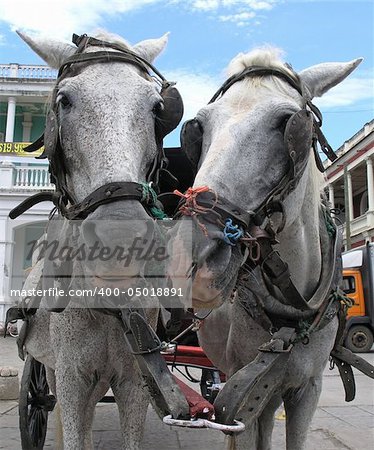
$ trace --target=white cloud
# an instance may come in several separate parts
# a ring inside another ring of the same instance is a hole
[[[207,11],[217,9],[220,5],[221,1],[219,0],[194,0],[192,3],[192,8],[198,10]]]
[[[194,117],[200,108],[206,105],[223,81],[217,77],[202,73],[197,73],[191,72],[187,69],[177,69],[172,71],[166,72],[166,76],[170,80],[178,81],[176,86],[181,94],[184,104],[184,115],[183,120],[187,120]]]
[[[95,28],[102,26],[104,20],[108,17],[138,9],[153,4],[159,3],[164,5],[166,1],[158,0],[0,0],[0,22],[8,23],[13,30],[18,29],[28,32],[35,32],[53,37],[70,39],[72,32],[81,33],[90,32]],[[211,12],[216,17],[233,17],[228,21],[239,24],[246,24],[249,19],[244,20],[236,17],[242,14],[250,14],[254,11],[263,10],[269,10],[282,0],[168,0],[166,3],[171,7],[175,5],[181,5],[185,8],[194,11]]]
[[[268,0],[264,1],[256,0],[194,0],[190,2],[186,2],[183,0],[172,0],[172,3],[183,3],[184,7],[188,9],[192,9],[193,11],[210,12],[212,16],[222,22],[227,22],[236,24],[238,26],[245,26],[256,16],[256,12],[263,10],[270,10],[282,0]]]
[[[242,12],[240,13],[228,15],[223,15],[219,16],[219,20],[223,22],[230,22],[235,23],[239,26],[241,26],[245,25],[248,21],[256,16],[257,15],[253,12]]]
[[[80,33],[89,32],[93,29],[101,25],[104,18],[120,13],[123,13],[140,8],[147,5],[159,2],[159,0],[58,0],[0,0],[0,20],[9,24],[13,30],[18,29],[35,32],[57,38],[70,38],[73,32]]]
[[[260,1],[256,0],[222,0],[222,5],[225,6],[247,6],[254,10],[271,10],[274,4],[279,2],[279,0]]]
[[[317,106],[324,109],[344,106],[344,107],[356,104],[361,101],[369,100],[374,101],[374,78],[356,78],[352,77],[345,80],[337,86],[333,88],[322,97],[314,100]]]

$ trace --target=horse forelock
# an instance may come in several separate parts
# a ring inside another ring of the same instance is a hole
[[[281,70],[286,74],[296,79],[293,71],[283,60],[284,51],[282,49],[269,45],[256,48],[247,53],[240,53],[233,59],[232,59],[227,68],[227,75],[230,77],[240,73],[245,69],[254,66],[258,66],[266,68],[273,68]],[[284,81],[275,76],[260,76],[258,77],[246,77],[243,82],[247,92],[252,88],[265,87],[272,90],[289,96],[290,92]]]
[[[253,66],[272,67],[277,68],[285,72],[289,75],[293,75],[292,71],[286,66],[282,57],[284,53],[282,49],[268,45],[266,46],[256,48],[247,53],[239,53],[236,57],[232,59],[227,68],[228,76],[231,76],[239,73],[246,68]]]

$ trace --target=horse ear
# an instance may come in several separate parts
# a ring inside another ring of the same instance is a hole
[[[299,75],[301,79],[305,84],[309,92],[311,98],[316,97],[320,97],[330,89],[341,82],[362,62],[363,58],[359,58],[346,63],[324,63],[312,66],[300,72]]]
[[[28,44],[30,48],[38,54],[50,67],[55,69],[59,69],[63,62],[69,57],[75,53],[77,48],[74,45],[44,37],[40,37],[34,36],[32,37],[21,32],[17,30],[17,34]]]
[[[159,54],[163,51],[167,44],[168,40],[169,32],[158,39],[150,39],[142,41],[137,44],[133,46],[133,51],[150,63],[152,63]]]

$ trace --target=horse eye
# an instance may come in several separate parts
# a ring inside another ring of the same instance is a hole
[[[282,119],[278,127],[278,128],[282,133],[283,135],[285,132],[285,130],[288,122],[291,116],[289,115],[283,118]]]
[[[157,115],[158,114],[163,111],[164,107],[164,105],[163,101],[158,101],[160,102],[157,102],[154,106],[152,110],[153,114]]]
[[[70,101],[68,97],[67,96],[63,94],[59,94],[57,97],[56,102],[59,106],[60,104],[62,108],[67,108],[71,106],[72,106]]]

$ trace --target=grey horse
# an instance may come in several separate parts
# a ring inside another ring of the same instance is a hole
[[[159,151],[155,134],[157,115],[164,107],[164,100],[160,94],[160,86],[138,65],[121,60],[103,60],[102,53],[99,61],[88,61],[72,65],[69,75],[60,78],[54,92],[51,106],[58,118],[58,124],[49,124],[49,132],[60,140],[63,155],[54,169],[66,176],[66,188],[77,203],[101,186],[118,182],[145,183]],[[134,450],[139,448],[149,398],[135,361],[131,355],[124,339],[123,327],[117,317],[80,307],[83,299],[73,295],[69,306],[62,312],[57,313],[43,308],[52,306],[46,299],[42,300],[41,307],[31,320],[25,347],[28,353],[46,366],[48,382],[60,405],[62,417],[63,448],[70,450],[93,449],[91,428],[96,404],[111,387],[118,407],[124,448]],[[136,238],[144,238],[153,232],[146,227],[150,217],[140,201],[127,199],[100,205],[83,219],[76,244],[87,244],[92,236],[104,246],[118,243],[125,247]],[[120,262],[103,265],[98,262],[87,266],[76,260],[72,269],[69,288],[75,289],[81,285],[76,273],[85,274],[89,288],[115,288],[123,290],[132,285],[131,278],[139,273],[140,267],[129,267],[126,272]],[[95,43],[82,49],[82,54],[120,52],[128,49],[150,64],[167,45],[167,35],[160,38],[142,41],[132,47],[118,36],[104,32],[94,37],[105,43]],[[25,42],[52,67],[57,69],[77,51],[77,46],[47,38],[33,37],[20,33]],[[55,233],[58,243],[70,242],[76,232],[69,220],[62,220]],[[37,286],[42,270],[46,270],[45,261],[39,260],[24,288]],[[146,315],[153,326],[157,319],[157,299],[153,299]],[[132,235],[123,225],[127,219],[136,220],[138,224]]]
[[[267,222],[273,230],[282,230],[276,235],[277,243],[273,248],[288,266],[292,281],[299,293],[307,300],[311,299],[319,284],[324,260],[321,244],[330,242],[325,221],[321,221],[322,204],[320,194],[321,176],[317,169],[310,140],[304,142],[298,134],[302,128],[296,128],[292,149],[286,147],[285,132],[295,114],[310,118],[310,113],[302,113],[306,100],[321,96],[348,76],[360,63],[361,59],[345,63],[325,63],[310,67],[297,74],[281,60],[277,49],[269,47],[242,54],[233,59],[228,68],[229,77],[234,77],[247,69],[259,72],[234,80],[230,78],[214,101],[201,109],[194,120],[186,125],[182,133],[187,154],[196,166],[197,174],[187,203],[181,211],[195,219],[195,228],[193,252],[193,268],[192,303],[195,308],[212,308],[212,313],[206,317],[198,334],[200,343],[207,355],[218,368],[231,377],[255,358],[259,347],[271,339],[270,327],[262,326],[243,307],[243,291],[234,288],[247,255],[243,255],[238,245],[227,245],[227,235],[223,234],[225,206],[231,213],[234,228],[228,229],[233,235],[240,227],[235,228],[235,218],[247,215],[253,218],[284,179],[289,170],[290,151],[294,151],[293,157],[302,159],[302,169],[282,199],[283,209],[275,207],[272,214],[262,216],[258,232],[263,231]],[[230,439],[232,448],[251,450],[270,450],[275,410],[284,402],[286,417],[287,450],[302,450],[305,446],[308,428],[316,408],[321,390],[322,376],[336,337],[338,323],[336,315],[326,326],[311,334],[308,341],[295,343],[285,370],[273,376],[281,379],[280,386],[265,406],[254,415],[249,405],[243,404],[237,418],[246,424],[246,431]],[[298,309],[281,303],[282,294],[258,268],[246,271],[247,298],[256,298],[257,311],[265,309],[290,320],[300,317]],[[177,234],[174,264],[187,273],[191,269],[190,262],[180,256],[181,241],[183,237],[183,222],[190,218],[183,218]],[[211,202],[199,201],[199,193],[209,189],[211,196]],[[219,217],[211,211],[216,207]],[[296,84],[303,86],[302,90],[295,88]]]

